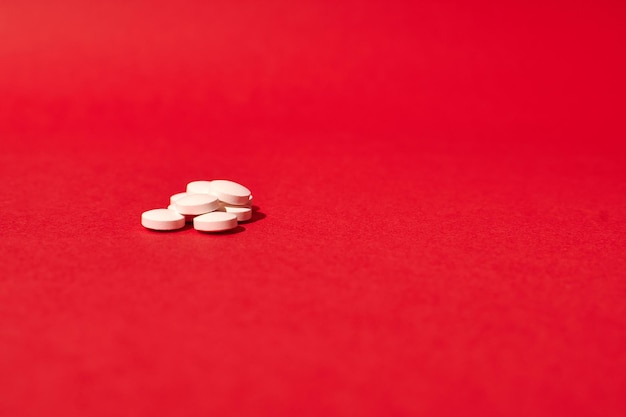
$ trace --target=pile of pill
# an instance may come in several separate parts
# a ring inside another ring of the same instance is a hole
[[[141,224],[148,229],[164,231],[175,230],[183,228],[186,222],[193,222],[194,229],[204,232],[222,232],[236,228],[239,222],[244,222],[252,219],[252,203],[253,199],[250,190],[241,184],[228,180],[213,180],[211,181],[194,181],[187,184],[186,191],[172,195],[170,199],[170,205],[166,208],[153,209],[142,213]]]

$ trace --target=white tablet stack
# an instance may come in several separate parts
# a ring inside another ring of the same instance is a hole
[[[211,181],[194,181],[187,184],[186,191],[170,196],[170,204],[167,209],[154,209],[142,213],[142,225],[146,228],[154,230],[176,230],[184,227],[186,222],[192,222],[195,229],[204,232],[222,232],[236,228],[239,222],[244,222],[252,219],[252,203],[253,199],[249,189],[242,185],[228,180],[215,180]]]

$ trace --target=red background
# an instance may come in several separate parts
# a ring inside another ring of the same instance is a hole
[[[289,1],[23,1],[3,0],[0,9],[0,416],[353,416],[476,415],[485,416],[626,415],[626,367],[626,194],[624,2]],[[189,229],[173,233],[151,232],[140,227],[140,213],[163,205],[190,180],[229,178],[251,187],[259,209],[254,220],[232,234],[208,235]]]

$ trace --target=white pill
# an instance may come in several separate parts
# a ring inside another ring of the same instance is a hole
[[[252,206],[253,200],[252,195],[251,195],[247,203],[243,205],[236,205],[228,203],[223,203],[225,202],[220,201],[220,204],[227,205],[235,207],[246,207],[251,208]]]
[[[247,206],[237,206],[229,205],[221,203],[218,211],[225,212],[235,214],[239,222],[249,221],[252,217],[252,209]]]
[[[194,217],[196,217],[196,215],[183,215],[185,219],[186,222],[192,222]],[[168,207],[169,210],[173,210],[177,212],[178,213],[174,204],[170,204]]]
[[[210,192],[218,197],[220,201],[228,204],[237,205],[245,205],[249,203],[251,193],[249,189],[242,185],[232,181],[226,180],[213,180],[210,184]]]
[[[236,214],[224,212],[213,212],[201,215],[194,218],[193,223],[196,230],[208,232],[219,232],[233,229],[237,227],[237,219]]]
[[[211,181],[195,181],[188,183],[186,189],[187,193],[200,194],[210,194],[210,187]]]
[[[185,215],[198,215],[210,212],[216,210],[219,206],[219,202],[216,196],[205,194],[190,194],[175,201],[174,205],[178,213]]]
[[[142,226],[149,229],[158,230],[175,230],[184,227],[185,223],[185,218],[180,214],[175,211],[167,209],[154,209],[142,213],[141,220]]]
[[[170,204],[174,204],[177,200],[188,195],[190,195],[186,192],[183,192],[172,195],[170,198]]]

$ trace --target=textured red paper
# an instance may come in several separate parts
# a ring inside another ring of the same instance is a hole
[[[0,416],[461,416],[624,416],[626,411],[626,193],[624,10],[623,2],[584,2],[182,1],[5,1],[0,7]],[[175,233],[151,232],[140,227],[140,212],[167,205],[168,198],[194,179],[231,178],[252,188],[259,209],[254,220],[232,234],[207,235],[188,229]]]

